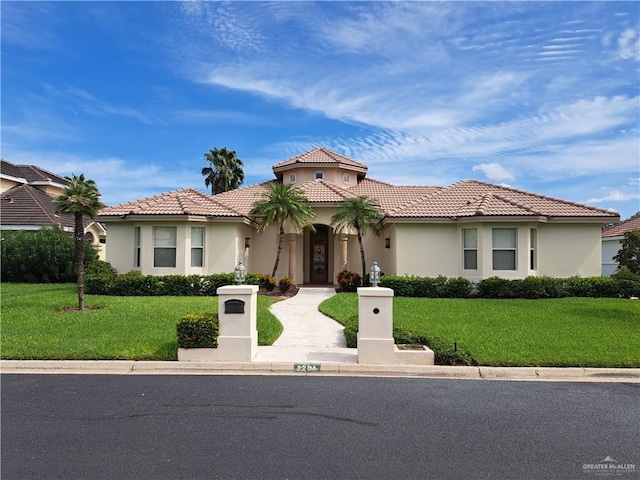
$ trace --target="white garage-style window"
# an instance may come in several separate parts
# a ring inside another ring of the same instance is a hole
[[[177,227],[153,227],[154,255],[154,267],[165,267],[176,268],[177,237]]]
[[[204,243],[205,229],[202,227],[191,227],[191,267],[204,267]]]
[[[492,233],[493,265],[493,270],[517,270],[517,265],[516,261],[517,257],[517,229],[513,228],[493,228]]]
[[[141,227],[134,227],[134,268],[140,268],[141,264]]]
[[[463,261],[464,263],[463,268],[466,270],[477,270],[477,229],[463,229]]]

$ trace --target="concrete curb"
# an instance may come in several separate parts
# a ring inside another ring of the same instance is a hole
[[[497,367],[450,366],[382,365],[343,363],[320,363],[320,371],[294,371],[295,366],[299,363],[287,362],[220,362],[214,363],[159,361],[99,360],[80,361],[72,360],[1,360],[0,365],[0,374],[96,374],[129,375],[281,375],[308,376],[350,376],[438,378],[479,380],[593,382],[640,383],[640,369],[586,368],[516,367],[509,368]]]

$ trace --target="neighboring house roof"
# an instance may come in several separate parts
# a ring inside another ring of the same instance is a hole
[[[366,165],[348,158],[325,148],[317,148],[279,163],[272,167],[274,172],[286,170],[298,164],[327,164],[333,166],[341,166],[350,169],[354,169],[365,173],[369,169]]]
[[[604,238],[622,236],[626,233],[632,231],[636,230],[640,230],[640,212],[632,217],[613,226],[603,231],[602,236]]]
[[[99,212],[101,217],[110,217],[142,214],[147,215],[191,215],[212,216],[233,217],[244,216],[241,212],[218,201],[216,196],[212,196],[193,188],[186,188],[161,194],[103,209]]]
[[[0,194],[1,225],[6,226],[40,226],[59,225],[62,227],[73,228],[75,223],[73,214],[56,214],[53,200],[50,196],[38,189],[29,185],[18,185]]]
[[[317,179],[298,185],[312,204],[339,203],[348,198],[364,195],[372,197],[390,220],[442,218],[455,219],[485,216],[502,217],[510,216],[525,217],[555,217],[593,219],[601,222],[615,220],[619,215],[615,212],[506,187],[473,180],[464,180],[448,187],[424,186],[397,186],[371,179],[363,178],[354,186],[347,188],[340,187],[324,179]],[[268,191],[271,181],[229,191],[212,196],[195,189],[183,189],[107,208],[100,212],[101,217],[135,214],[152,215],[166,215],[183,214],[230,217],[248,217],[253,204]],[[274,169],[300,164],[312,167],[316,164],[348,165],[366,169],[366,166],[323,148],[318,148],[275,165]]]
[[[22,179],[31,184],[53,183],[63,186],[69,185],[69,181],[63,177],[37,166],[31,165],[17,165],[9,162],[3,159],[0,159],[0,173],[18,179]]]

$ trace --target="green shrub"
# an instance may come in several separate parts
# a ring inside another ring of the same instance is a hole
[[[358,273],[345,270],[338,273],[336,277],[341,290],[344,292],[356,292],[361,283],[362,278]]]
[[[490,277],[481,281],[477,284],[478,292],[478,296],[484,298],[515,298],[516,296],[513,291],[513,286],[510,280],[504,279],[494,276],[495,277]]]
[[[57,227],[40,229],[36,231],[16,230],[1,230],[2,240],[0,244],[0,274],[3,282],[42,283],[75,283],[77,278],[77,271],[74,240],[72,232],[66,232]],[[90,264],[98,259],[98,255],[88,241],[85,245],[85,257],[84,262],[85,268]]]
[[[393,336],[395,344],[411,344],[424,345],[433,350],[435,364],[442,365],[477,365],[477,363],[470,354],[458,348],[456,344],[445,340],[440,337],[430,336],[426,336],[419,334],[407,327],[394,327],[393,332]]]
[[[287,293],[290,289],[293,283],[292,280],[288,277],[284,277],[279,280],[278,285],[279,291],[283,294]]]
[[[531,276],[519,281],[516,285],[517,287],[518,298],[536,299],[547,298],[559,298],[563,296],[565,292],[564,283],[562,279],[543,276],[537,277]]]
[[[442,298],[467,298],[471,296],[473,288],[473,283],[467,279],[462,277],[455,278],[451,278],[447,279],[442,292]]]
[[[217,340],[219,332],[219,326],[218,319],[214,314],[208,313],[196,313],[192,314],[188,314],[179,319],[177,323],[177,327],[178,346],[181,348],[217,348]]]
[[[117,276],[117,272],[115,269],[110,263],[99,260],[97,260],[88,265],[85,271],[84,283],[85,287],[85,292],[89,294],[101,294],[106,291],[110,291],[112,287],[111,284]]]
[[[612,278],[616,278],[618,280],[629,280],[640,283],[640,273],[633,273],[628,269],[624,267],[619,267],[616,272],[612,276]]]
[[[359,326],[358,319],[358,315],[354,315],[348,319],[345,323],[344,329],[344,333],[346,342],[348,348],[357,348],[357,335]]]

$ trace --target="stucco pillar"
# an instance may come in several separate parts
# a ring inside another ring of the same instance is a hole
[[[340,251],[340,271],[347,270],[348,254],[348,236],[345,234],[341,234],[340,239],[341,250]]]
[[[288,276],[292,281],[294,285],[296,284],[295,277],[297,252],[296,251],[297,241],[296,243],[297,235],[295,234],[289,234],[289,261]]]

